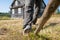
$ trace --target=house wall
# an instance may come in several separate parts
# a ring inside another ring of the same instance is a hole
[[[18,8],[18,17],[22,17],[23,15],[23,8]]]
[[[12,14],[11,15],[12,18],[21,18],[22,17],[23,18],[24,13],[24,9],[22,7],[20,11],[21,11],[19,14],[18,9],[19,8],[15,8],[14,11],[12,11],[13,9],[11,11]]]

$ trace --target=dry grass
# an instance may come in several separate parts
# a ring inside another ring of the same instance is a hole
[[[14,20],[0,20],[0,31],[1,29],[0,34],[0,40],[20,40],[20,30],[22,29],[22,25],[23,21],[22,19],[18,19]]]
[[[39,36],[36,36],[32,33],[28,34],[30,35],[26,37],[22,36],[23,35],[19,32],[22,30],[23,23],[23,19],[19,19],[11,20],[0,20],[0,40],[60,40],[60,17],[51,17],[47,23],[45,24],[44,29],[40,31]],[[37,24],[39,22],[39,18],[38,20]],[[34,26],[37,27],[37,25]]]

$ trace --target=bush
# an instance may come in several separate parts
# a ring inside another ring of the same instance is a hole
[[[0,20],[9,20],[11,16],[9,13],[0,13]]]

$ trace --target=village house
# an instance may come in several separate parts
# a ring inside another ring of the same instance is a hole
[[[20,17],[24,18],[24,0],[13,0],[12,5],[11,3],[10,9],[11,17],[14,18],[22,18]],[[45,5],[46,6],[44,2],[43,3],[42,2],[43,6],[41,10],[43,9],[44,9]],[[41,13],[38,14],[41,15]],[[39,11],[41,12],[43,11]]]
[[[24,16],[24,0],[13,0],[12,5],[11,3],[10,9],[11,17],[14,18],[19,18]]]

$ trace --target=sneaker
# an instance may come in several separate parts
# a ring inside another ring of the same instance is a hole
[[[23,31],[23,35],[27,35],[26,34],[28,35],[31,31],[31,26],[29,25],[27,25],[25,29]]]

